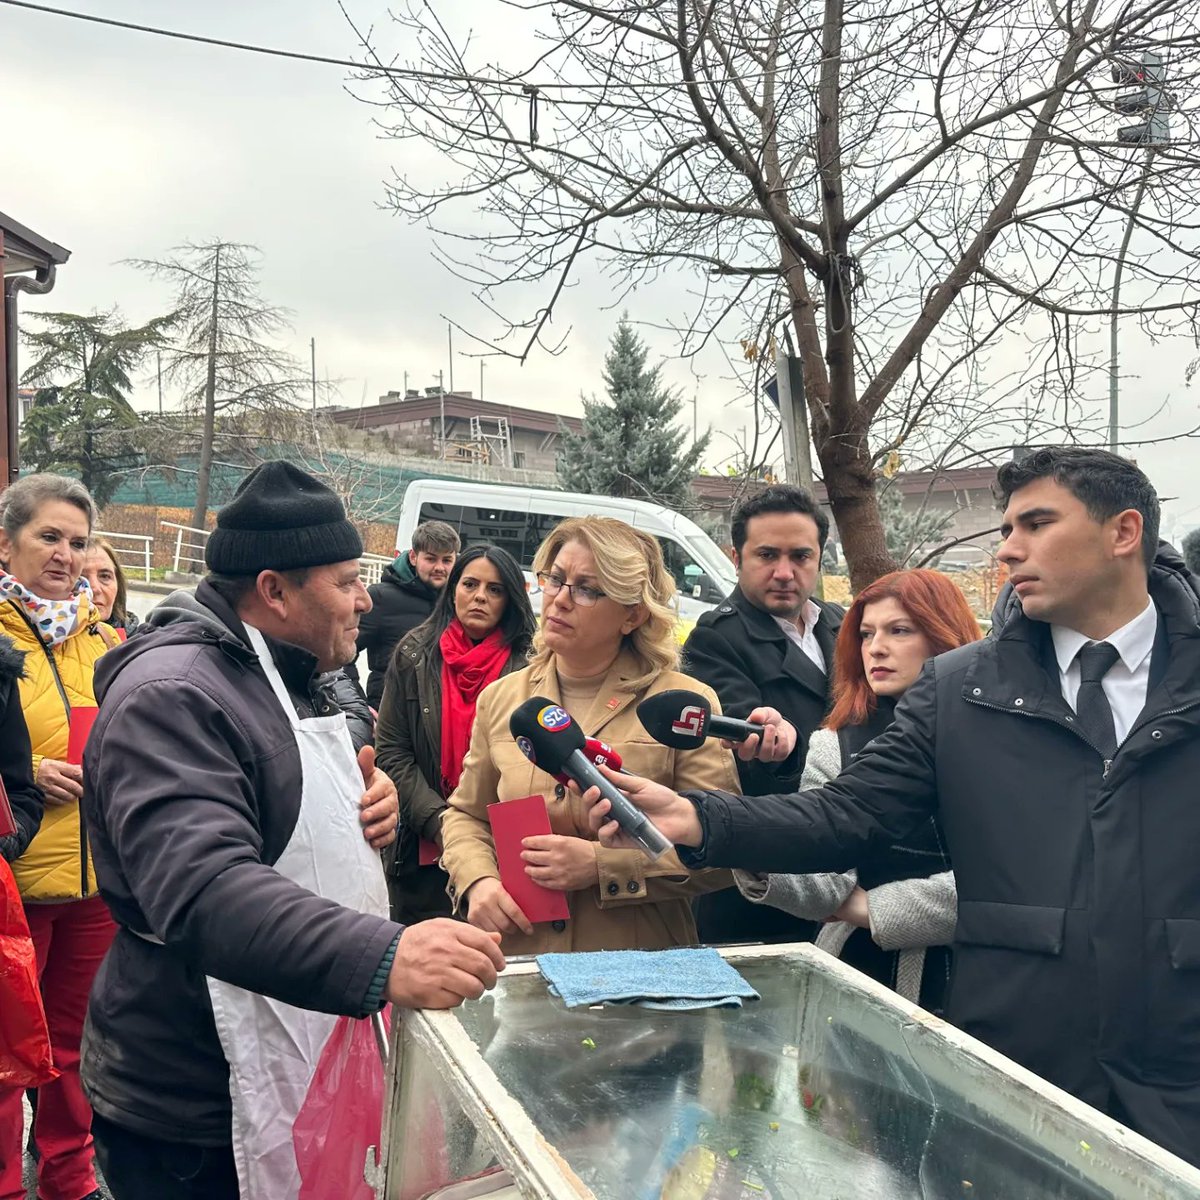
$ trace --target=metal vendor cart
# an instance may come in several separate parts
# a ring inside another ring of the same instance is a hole
[[[493,993],[450,1012],[406,1012],[392,1030],[383,1133],[382,1200],[940,1200],[1133,1200],[1200,1199],[1200,1172],[810,945],[735,948],[724,953],[763,997],[740,1008],[671,1012],[626,1006],[569,1010],[551,994],[532,961],[509,965]]]

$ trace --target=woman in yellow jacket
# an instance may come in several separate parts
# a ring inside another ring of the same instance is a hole
[[[39,1153],[38,1194],[41,1200],[88,1200],[98,1196],[91,1145],[91,1113],[79,1081],[79,1047],[90,985],[116,929],[96,887],[81,809],[82,769],[67,760],[71,709],[95,705],[92,680],[96,659],[117,641],[113,631],[101,622],[82,570],[97,511],[87,490],[77,480],[41,473],[17,481],[0,496],[0,628],[25,654],[25,675],[18,688],[32,746],[33,772],[46,800],[41,829],[13,867],[37,953],[41,988],[58,1078],[39,1089],[34,1134]],[[0,1200],[23,1200],[21,1143],[23,1120],[20,1089],[0,1088]]]
[[[636,707],[648,694],[682,688],[701,692],[719,712],[715,695],[704,685],[674,669],[679,657],[670,602],[675,591],[656,539],[614,518],[586,517],[561,522],[538,550],[534,563],[544,602],[530,665],[491,684],[481,694],[463,774],[442,820],[443,865],[449,874],[451,899],[476,927],[502,933],[505,954],[611,949],[658,949],[694,944],[697,939],[690,903],[692,896],[733,883],[725,871],[687,872],[673,850],[654,863],[639,851],[605,849],[590,832],[580,796],[540,771],[523,756],[508,729],[509,714],[524,701],[540,694],[567,708],[585,732],[613,746],[627,768],[677,788],[737,789],[732,755],[713,739],[691,752],[674,751],[654,741],[636,718]],[[501,883],[486,806],[541,792],[546,801],[552,833],[525,840],[525,872],[544,887],[565,892],[571,918],[533,926]]]

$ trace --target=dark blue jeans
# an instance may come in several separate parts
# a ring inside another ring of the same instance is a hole
[[[106,1182],[115,1200],[239,1200],[239,1191],[232,1147],[205,1147],[183,1143],[167,1142],[143,1136],[113,1124],[97,1114],[93,1116],[92,1131],[97,1159]]]

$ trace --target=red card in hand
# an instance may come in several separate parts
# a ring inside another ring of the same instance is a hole
[[[76,765],[82,765],[83,753],[87,740],[98,714],[98,706],[77,706],[71,708],[67,762]]]
[[[2,778],[0,778],[0,837],[10,836],[18,832],[15,820]]]
[[[439,861],[440,851],[436,843],[421,837],[418,844],[418,860],[419,866],[433,865]]]
[[[488,811],[502,884],[531,923],[569,919],[569,910],[565,894],[545,887],[529,879],[521,856],[523,838],[552,832],[544,798],[540,795],[533,795],[516,800],[488,805]]]

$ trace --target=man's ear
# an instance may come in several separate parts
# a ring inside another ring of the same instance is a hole
[[[417,553],[414,549],[410,549],[407,556],[409,565],[415,569],[417,565]]]
[[[1135,556],[1141,558],[1144,523],[1142,514],[1135,509],[1125,509],[1111,519],[1113,556],[1122,558]]]
[[[289,591],[287,581],[281,573],[271,570],[264,570],[257,576],[255,587],[255,593],[260,603],[271,613],[284,620],[287,616]]]
[[[731,555],[733,563],[736,569],[740,571],[741,565],[741,556],[739,552],[736,548],[731,548]]]

